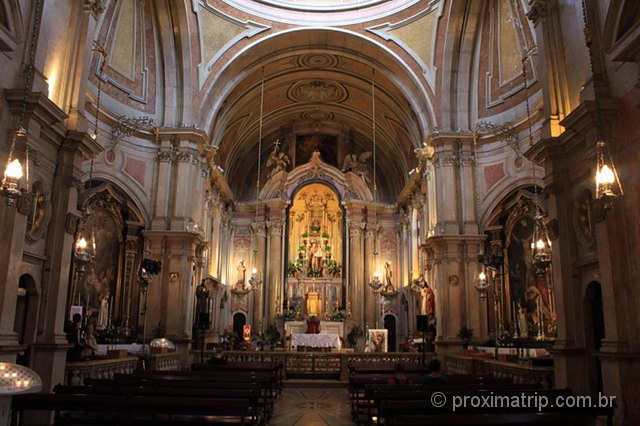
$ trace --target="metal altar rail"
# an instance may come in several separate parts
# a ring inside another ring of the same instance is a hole
[[[495,359],[484,359],[467,356],[449,354],[445,356],[445,365],[447,374],[466,374],[489,375],[501,378],[508,378],[512,379],[514,383],[528,384],[541,383],[546,387],[553,388],[555,384],[554,371],[554,367],[539,367],[494,360]]]
[[[422,362],[422,354],[398,352],[386,353],[354,353],[332,352],[296,352],[274,351],[225,351],[223,357],[229,361],[244,362],[282,362],[285,368],[285,374],[289,377],[303,375],[311,375],[334,376],[342,381],[348,380],[348,367],[351,362],[408,362],[418,364]],[[195,363],[200,361],[200,351],[192,351],[192,358]],[[204,356],[205,360],[213,355],[214,351],[205,351]],[[430,360],[433,354],[427,354],[427,360]]]

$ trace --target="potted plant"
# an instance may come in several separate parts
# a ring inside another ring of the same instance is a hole
[[[473,329],[468,328],[465,324],[459,330],[457,337],[461,339],[463,349],[468,349],[469,344],[471,340],[473,337]]]
[[[296,311],[293,309],[288,309],[284,311],[283,316],[284,320],[287,321],[295,321],[296,319]]]
[[[336,310],[332,313],[331,320],[331,321],[338,322],[344,321],[346,318],[346,314],[344,310]]]
[[[253,336],[253,340],[254,340],[257,346],[260,351],[264,351],[264,347],[268,344],[268,338],[266,334],[267,333],[258,333]]]

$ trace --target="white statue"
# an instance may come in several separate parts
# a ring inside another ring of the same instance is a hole
[[[98,316],[97,321],[97,329],[104,329],[107,327],[109,318],[109,298],[110,294],[108,290],[101,294],[100,300],[100,304]]]

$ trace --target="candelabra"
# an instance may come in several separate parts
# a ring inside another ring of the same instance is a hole
[[[499,332],[498,315],[499,308],[498,301],[498,282],[497,278],[502,275],[502,268],[504,264],[504,257],[500,254],[491,253],[478,255],[478,262],[483,265],[485,270],[481,271],[478,277],[478,281],[475,285],[476,290],[478,291],[482,300],[487,300],[487,327],[489,324],[489,308],[488,293],[490,287],[493,291],[494,309],[495,335],[495,358],[498,359],[498,336]]]

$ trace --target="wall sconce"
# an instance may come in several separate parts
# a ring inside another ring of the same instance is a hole
[[[369,282],[369,285],[373,290],[375,292],[379,291],[383,284],[382,283],[380,279],[380,273],[379,271],[375,271],[373,275],[373,280]]]

